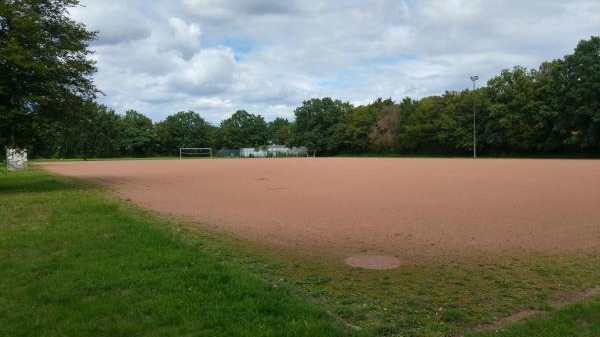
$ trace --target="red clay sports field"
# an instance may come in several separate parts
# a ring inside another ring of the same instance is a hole
[[[483,254],[517,251],[559,253],[600,250],[600,160],[566,160],[347,158],[282,158],[276,159],[224,159],[56,162],[38,164],[51,172],[91,180],[106,186],[121,196],[149,209],[224,229],[242,238],[268,246],[288,248],[300,253],[323,254],[337,259],[359,254],[375,254],[397,256],[408,262],[422,258],[446,255]]]

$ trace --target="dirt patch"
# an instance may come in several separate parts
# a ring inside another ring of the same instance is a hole
[[[308,254],[326,254],[342,261],[345,257],[364,254],[371,255],[402,256],[403,262],[411,263],[425,257],[444,256],[450,254],[481,254],[521,250],[559,253],[564,252],[597,250],[600,245],[600,214],[597,210],[600,197],[600,161],[587,160],[390,159],[299,158],[295,159],[242,159],[56,162],[39,164],[52,172],[95,181],[107,186],[122,196],[146,208],[218,226],[239,236],[266,245],[281,247]]]

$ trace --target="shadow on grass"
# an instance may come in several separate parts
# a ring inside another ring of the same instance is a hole
[[[0,195],[8,195],[22,193],[36,193],[57,191],[75,189],[75,188],[80,189],[86,187],[82,184],[76,184],[48,174],[39,174],[40,170],[30,169],[23,171],[16,171],[0,172]],[[36,175],[31,171],[37,171]]]

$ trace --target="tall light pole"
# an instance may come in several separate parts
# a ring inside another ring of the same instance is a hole
[[[476,98],[475,94],[476,86],[476,81],[480,79],[479,78],[476,74],[475,76],[471,76],[470,78],[473,83],[473,158],[477,158],[477,151],[476,126]]]

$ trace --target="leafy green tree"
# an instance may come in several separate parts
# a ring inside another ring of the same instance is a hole
[[[564,139],[563,143],[570,149],[598,153],[600,149],[600,37],[595,36],[587,40],[580,41],[572,54],[565,56],[563,60],[558,61],[552,75],[553,81],[552,85],[554,96],[554,106],[559,112],[554,126],[555,136]]]
[[[220,124],[219,132],[220,144],[222,148],[229,148],[234,149],[246,147],[258,147],[266,145],[267,139],[267,124],[262,116],[251,114],[243,110],[237,110],[230,118],[223,120]]]
[[[335,145],[330,149],[338,153],[353,154],[361,154],[368,153],[374,150],[377,151],[373,145],[373,141],[371,135],[375,124],[388,106],[393,106],[394,102],[390,99],[384,100],[380,98],[367,105],[352,108],[349,112],[343,114],[339,122],[332,127],[332,142],[329,143]]]
[[[138,157],[145,157],[153,154],[155,150],[157,138],[152,120],[146,116],[134,110],[127,110],[121,120],[121,126],[123,134],[122,141],[122,151],[124,155]]]
[[[451,143],[445,143],[450,146],[447,151],[449,154],[456,155],[466,154],[471,155],[473,151],[473,104],[475,101],[476,111],[476,128],[478,141],[477,142],[477,152],[482,153],[486,150],[486,146],[480,140],[484,135],[484,126],[487,120],[488,104],[483,92],[481,88],[474,91],[470,90],[464,90],[460,92],[452,92],[452,95],[447,95],[448,102],[445,109],[447,117],[447,121],[451,119],[452,130],[446,131],[451,134]],[[444,127],[448,130],[448,124]]]
[[[272,144],[285,145],[289,144],[292,134],[292,130],[290,122],[284,118],[278,117],[272,121],[268,123],[268,136],[269,140]]]
[[[537,71],[518,66],[510,70],[502,70],[501,74],[489,80],[486,89],[486,95],[490,100],[488,125],[494,125],[493,131],[497,136],[488,138],[488,145],[502,152],[509,153],[531,153],[537,150],[538,139],[534,136],[538,132],[537,127],[543,126],[537,123],[539,108],[536,98],[537,90],[536,80],[537,76]],[[486,131],[491,133],[491,128]]]
[[[168,117],[164,120],[156,124],[155,129],[159,145],[160,153],[174,155],[178,153],[180,147],[214,147],[215,143],[215,128],[208,123],[196,113],[192,111],[182,111]]]
[[[417,102],[407,98],[398,106],[400,111],[399,124],[399,148],[402,152],[414,154],[455,155],[471,152],[473,145],[472,139],[473,131],[473,91],[466,90],[461,92],[448,91],[441,96],[434,96],[426,97]],[[481,119],[482,111],[478,106],[478,119]]]
[[[436,96],[422,98],[418,103],[408,121],[403,125],[402,132],[402,141],[403,149],[409,153],[416,153],[420,154],[432,152],[437,146],[435,139],[437,130],[434,123],[439,116],[439,107],[442,97]]]
[[[83,113],[84,117],[80,127],[82,146],[82,154],[83,158],[108,157],[117,157],[121,155],[120,148],[122,133],[121,134],[120,121],[121,117],[113,110],[93,102],[88,102],[84,107]]]
[[[294,113],[296,118],[295,131],[293,141],[294,145],[301,145],[306,146],[310,149],[322,154],[333,154],[339,147],[337,140],[333,136],[335,127],[344,117],[348,113],[353,109],[351,103],[344,103],[338,100],[334,100],[330,98],[317,99],[313,99],[306,101],[299,107],[295,109]]]
[[[558,92],[562,85],[560,79],[559,70],[560,60],[556,60],[549,62],[543,62],[538,69],[534,82],[536,87],[535,98],[536,102],[535,121],[535,133],[531,133],[534,138],[532,142],[535,146],[537,153],[559,153],[565,151],[565,144],[571,136],[569,132],[565,132],[569,127],[564,125],[569,122],[562,118],[560,99]]]
[[[443,137],[438,134],[441,130],[438,129],[439,122],[443,108],[443,98],[440,96],[430,96],[420,100],[417,104],[409,119],[408,118],[402,126],[401,141],[403,150],[409,153],[420,154],[430,154],[439,152],[439,143],[438,138]]]
[[[87,31],[83,24],[75,22],[68,16],[68,9],[78,5],[78,0],[5,0],[0,3],[0,147],[11,146],[26,148],[33,143],[40,125],[72,123],[82,118],[80,114],[83,103],[86,99],[93,98],[97,91],[90,78],[96,69],[93,62],[89,57],[88,43],[95,38],[96,33]]]
[[[398,153],[407,153],[413,144],[409,138],[407,130],[412,123],[413,123],[414,115],[418,101],[414,100],[409,97],[405,97],[397,106],[399,111],[398,130]]]
[[[81,157],[85,159],[99,157],[118,157],[121,155],[120,148],[121,137],[120,116],[111,109],[92,101],[87,101],[81,107],[79,111],[80,118],[70,123],[58,123],[54,125],[51,132],[52,136],[47,137],[46,141],[52,144],[55,156],[62,158],[68,158]]]
[[[34,132],[35,136],[31,144],[27,149],[29,158],[52,158],[58,156],[58,146],[60,139],[57,132],[58,128],[55,124],[48,123],[40,124],[35,123],[33,127],[37,130]]]

